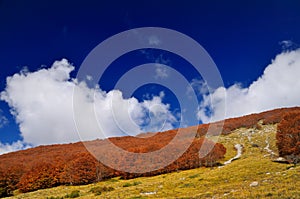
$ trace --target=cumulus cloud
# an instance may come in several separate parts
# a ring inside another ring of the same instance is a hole
[[[153,132],[161,131],[165,131],[173,128],[173,124],[177,121],[176,117],[169,112],[170,106],[169,104],[163,104],[161,100],[164,96],[164,95],[163,91],[162,93],[161,91],[159,96],[155,96],[152,100],[146,100],[142,102],[142,106],[146,108],[146,110],[148,110],[149,119],[143,121],[151,125],[145,125],[145,127],[143,128],[145,132],[150,131],[155,131]]]
[[[1,94],[1,99],[8,103],[19,127],[23,141],[22,143],[17,142],[11,146],[2,144],[0,148],[13,149],[11,150],[22,148],[22,144],[27,143],[34,146],[43,144],[64,143],[79,141],[80,139],[89,140],[105,137],[120,136],[128,134],[135,135],[144,131],[149,131],[166,130],[173,127],[172,123],[176,120],[170,111],[169,105],[162,102],[163,95],[153,97],[152,99],[139,102],[136,98],[132,97],[127,99],[124,98],[121,91],[117,90],[113,90],[109,92],[102,91],[100,87],[92,88],[88,87],[86,82],[80,82],[76,79],[71,79],[70,74],[75,68],[65,59],[56,62],[49,68],[43,68],[33,72],[23,71],[7,78],[7,85],[5,89]],[[73,95],[76,88],[77,94],[77,100],[80,104],[79,110],[80,114],[76,114],[77,120],[81,121],[85,126],[80,128],[80,137],[77,133],[76,125],[73,116]],[[97,121],[90,118],[91,113],[96,115]],[[102,134],[98,134],[100,130]]]
[[[203,100],[199,108],[198,114],[198,118],[204,122],[209,122],[212,114],[216,120],[223,119],[223,110],[226,109],[226,118],[241,116],[247,114],[260,112],[277,108],[299,106],[300,104],[300,83],[299,79],[300,69],[300,49],[290,51],[286,51],[276,56],[274,60],[266,67],[262,76],[261,76],[248,87],[244,88],[239,84],[235,84],[227,88],[221,87],[209,94],[203,94]]]

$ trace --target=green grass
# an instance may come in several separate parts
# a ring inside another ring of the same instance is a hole
[[[207,168],[201,168],[150,177],[144,177],[128,180],[123,180],[116,178],[94,184],[79,186],[63,186],[17,195],[11,198],[27,199],[58,197],[63,197],[75,190],[80,190],[80,198],[123,198],[127,199],[156,198],[249,198],[300,198],[300,166],[292,167],[290,165],[275,163],[271,161],[271,155],[264,149],[266,145],[265,140],[268,139],[270,143],[270,149],[277,153],[275,142],[275,138],[276,126],[265,125],[262,130],[248,129],[238,129],[229,135],[219,137],[217,141],[224,144],[227,149],[227,153],[223,162],[235,156],[236,152],[234,148],[234,144],[243,144],[244,150],[241,159],[234,161],[230,164],[223,167]],[[100,189],[102,195],[97,195],[90,190],[94,190]],[[256,180],[259,184],[255,188],[249,185]],[[113,187],[108,191],[102,191],[100,187]],[[250,142],[247,135],[254,131]],[[257,144],[260,147],[253,147],[253,143]],[[218,137],[210,137],[215,141]]]
[[[76,198],[80,197],[80,191],[78,190],[74,190],[69,194],[68,194],[63,198]]]
[[[123,184],[123,187],[127,187],[134,186],[141,184],[142,184],[142,182],[136,181],[132,182],[134,183],[125,182],[127,183]]]
[[[104,192],[106,192],[113,191],[114,189],[114,188],[110,186],[109,187],[103,186],[105,187],[101,187],[97,186],[92,188],[91,187],[90,192],[94,193],[95,196],[100,195]]]

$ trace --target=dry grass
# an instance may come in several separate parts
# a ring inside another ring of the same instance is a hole
[[[241,159],[234,161],[230,164],[219,168],[201,168],[185,171],[176,172],[169,174],[151,177],[139,178],[128,180],[121,180],[117,178],[95,184],[83,186],[63,186],[17,195],[10,198],[28,198],[32,199],[37,198],[58,197],[62,197],[70,193],[75,190],[80,190],[80,198],[163,198],[260,198],[300,198],[300,166],[296,167],[290,167],[293,165],[281,164],[272,162],[270,153],[264,149],[267,145],[265,141],[268,139],[270,144],[270,149],[277,153],[275,143],[275,138],[276,126],[266,125],[261,130],[249,129],[238,129],[229,135],[219,137],[218,142],[222,143],[226,146],[227,150],[225,161],[236,155],[236,152],[233,146],[236,144],[242,144],[245,149]],[[97,196],[89,191],[94,187],[114,187],[114,191],[104,192]],[[255,181],[259,182],[257,187],[251,187],[250,184]],[[210,139],[217,140],[216,136]],[[129,184],[132,186],[125,186]]]

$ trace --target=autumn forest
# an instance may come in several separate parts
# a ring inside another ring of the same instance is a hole
[[[181,137],[174,142],[171,141],[177,136],[178,129],[171,130],[164,132],[141,134],[135,137],[130,136],[109,138],[108,140],[96,140],[92,141],[58,145],[42,146],[6,154],[0,156],[0,197],[12,195],[14,190],[18,190],[22,192],[26,192],[63,185],[79,185],[92,183],[118,176],[122,178],[127,179],[143,176],[150,176],[177,171],[201,167],[212,167],[220,164],[226,152],[226,148],[221,143],[215,143],[209,139],[209,136],[213,136],[219,133],[226,135],[232,131],[241,127],[250,128],[260,128],[260,124],[278,124],[278,131],[276,136],[278,149],[280,156],[285,157],[290,163],[296,163],[300,161],[300,108],[285,108],[226,120],[210,124],[206,124],[180,129],[181,133]],[[107,143],[108,141],[121,148],[129,152],[128,154],[145,153],[157,151],[169,144],[169,149],[162,152],[156,157],[156,162],[161,162],[173,156],[183,145],[184,147],[191,138],[192,142],[180,157],[166,166],[150,172],[140,173],[120,171],[109,167],[97,160],[92,154],[106,155],[107,158],[114,157],[114,164],[130,168],[134,168],[137,164],[140,168],[147,161],[141,157],[133,159],[128,156],[122,156],[118,153],[114,154],[107,154],[109,149]],[[206,154],[199,154],[200,147]],[[223,127],[221,132],[216,131],[219,127]]]

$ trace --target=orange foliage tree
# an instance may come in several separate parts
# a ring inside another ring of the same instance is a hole
[[[62,184],[69,184],[73,185],[86,184],[91,183],[96,181],[97,177],[97,173],[96,166],[97,162],[95,158],[88,153],[86,152],[84,153],[80,153],[75,156],[72,161],[71,161],[65,166],[63,176],[62,178],[64,179]]]
[[[279,124],[276,136],[277,141],[277,145],[279,152],[280,157],[285,157],[288,161],[292,163],[296,163],[300,162],[300,111],[295,112],[287,113]]]
[[[32,191],[40,189],[48,188],[56,186],[60,184],[59,177],[58,177],[60,172],[59,168],[54,165],[49,163],[42,162],[40,163],[39,163],[35,166],[28,172],[23,175],[20,180],[18,184],[18,187],[20,191],[25,192]]]
[[[17,187],[19,180],[23,174],[23,165],[19,164],[18,164],[10,166],[11,167],[6,170],[2,167],[0,167],[0,197],[5,197],[10,196],[14,193],[13,192]]]

